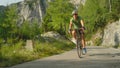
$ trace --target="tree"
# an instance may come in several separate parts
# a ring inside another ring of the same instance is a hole
[[[109,0],[109,12],[111,12],[111,0]]]
[[[9,38],[15,38],[15,34],[17,33],[17,17],[18,19],[17,10],[17,6],[15,5],[10,5],[12,6],[7,6],[5,10],[4,9],[4,14],[2,22],[0,24],[2,32],[1,30],[0,32],[2,36],[2,38],[6,39]]]
[[[71,12],[72,12],[74,8],[72,4],[68,2],[70,1],[68,0],[53,0],[55,1],[51,2],[50,3],[47,10],[47,14],[44,18],[47,18],[45,19],[44,19],[44,23],[51,24],[47,27],[51,26],[50,27],[52,26],[54,30],[58,31],[59,33],[64,34],[66,30],[67,25],[68,27],[69,20],[71,16]],[[50,17],[50,21],[49,19]]]
[[[0,13],[0,37],[1,37],[5,36],[3,24],[4,23],[5,13],[4,15],[5,12],[4,11],[6,10],[1,8]],[[5,8],[5,7],[4,6],[4,8]]]
[[[120,19],[120,0],[111,0],[111,3],[112,7],[111,5],[112,10],[111,8],[112,12],[117,13],[115,14],[119,16]]]
[[[29,39],[33,39],[38,35],[41,33],[40,30],[40,26],[37,20],[36,19],[31,23],[30,23],[27,21],[23,22],[22,26],[20,28],[20,33],[19,34],[21,39],[25,39],[23,40]]]

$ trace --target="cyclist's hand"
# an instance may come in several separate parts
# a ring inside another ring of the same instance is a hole
[[[87,29],[83,26],[82,29],[85,30]]]

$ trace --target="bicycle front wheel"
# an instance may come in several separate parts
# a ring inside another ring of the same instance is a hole
[[[77,53],[79,58],[81,58],[82,52],[82,48],[78,41],[77,42]]]

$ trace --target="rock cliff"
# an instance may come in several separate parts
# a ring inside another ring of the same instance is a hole
[[[47,4],[47,0],[34,0],[36,1],[32,0],[25,0],[25,1],[17,3],[18,11],[18,13],[20,17],[19,18],[19,22],[22,23],[24,22],[22,21],[26,21],[26,20],[30,22],[34,22],[32,21],[36,20],[40,23],[42,21],[44,14],[45,16]]]
[[[118,21],[117,21],[111,24],[107,25],[105,29],[104,30],[103,38],[102,41],[102,45],[110,47],[110,46],[114,47],[118,47],[120,44],[120,20]]]
[[[103,31],[99,31],[95,34],[93,35],[91,40],[86,42],[88,46],[89,45],[93,45],[91,46],[95,45],[100,46],[98,45],[109,47],[113,47],[118,48],[120,45],[120,19],[119,21],[113,22],[107,25]]]

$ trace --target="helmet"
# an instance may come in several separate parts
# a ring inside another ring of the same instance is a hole
[[[74,10],[72,13],[72,15],[77,14],[78,14],[77,10]]]

